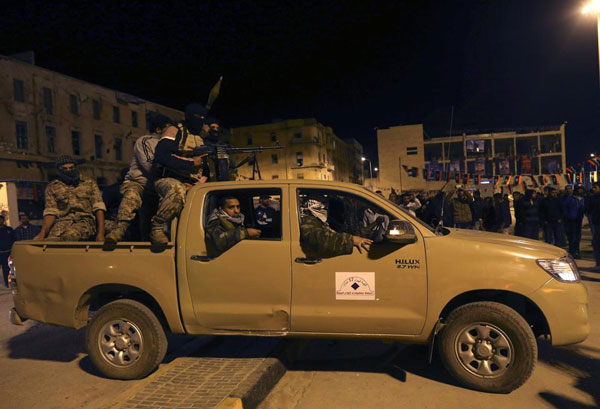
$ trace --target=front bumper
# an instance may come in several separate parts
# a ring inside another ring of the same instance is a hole
[[[552,279],[534,293],[533,300],[541,309],[547,320],[550,330],[553,346],[565,345],[578,343],[584,341],[590,333],[590,328],[588,318],[588,296],[586,288],[581,282],[577,283],[565,283]]]

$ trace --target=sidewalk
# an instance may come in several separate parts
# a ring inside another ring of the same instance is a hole
[[[280,344],[281,340],[270,338],[233,337],[217,337],[215,342],[204,347],[189,356],[177,358],[165,365],[141,383],[117,397],[107,408],[141,409],[172,408],[207,408],[223,407],[245,409],[254,407],[264,398],[285,372],[285,368],[278,359],[273,356]],[[226,404],[218,405],[227,399]]]

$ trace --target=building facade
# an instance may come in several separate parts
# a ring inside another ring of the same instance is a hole
[[[362,146],[354,139],[343,140],[334,134],[332,128],[323,125],[313,118],[275,121],[271,123],[244,127],[232,128],[228,142],[235,147],[278,146],[283,148],[274,150],[266,150],[257,155],[261,173],[262,179],[303,179],[332,180],[362,184],[362,179],[360,159],[362,155]],[[238,168],[237,179],[249,179],[253,177],[253,165],[249,163]],[[232,158],[238,162],[243,159],[243,155],[236,155]]]
[[[496,176],[521,176],[525,186],[535,186],[532,176],[563,174],[566,168],[565,133],[565,124],[556,126],[511,130],[511,131],[464,134],[457,136],[438,138],[427,138],[422,124],[398,126],[378,130],[379,177],[372,183],[384,192],[390,193],[392,187],[396,190],[437,190],[445,183],[448,176],[453,177],[459,174],[473,185],[478,178],[492,179]],[[557,178],[557,183],[564,183],[564,178]]]
[[[133,143],[138,137],[148,133],[147,116],[149,112],[158,112],[175,119],[182,119],[183,112],[51,71],[10,57],[0,56],[0,180],[47,181],[52,177],[55,170],[53,164],[57,155],[70,154],[79,162],[82,175],[95,179],[101,184],[116,182],[122,168],[129,166],[132,156]]]

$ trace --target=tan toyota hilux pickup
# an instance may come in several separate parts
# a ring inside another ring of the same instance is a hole
[[[278,180],[210,183],[194,187],[188,192],[185,207],[171,228],[172,243],[158,251],[145,242],[123,242],[109,252],[96,242],[17,241],[12,252],[10,280],[15,306],[10,312],[11,322],[20,324],[26,319],[73,328],[87,326],[87,350],[96,367],[109,378],[126,379],[142,378],[155,370],[164,357],[167,346],[165,332],[196,335],[248,335],[282,337],[318,337],[395,340],[399,342],[436,345],[447,370],[464,385],[481,391],[508,393],[523,384],[531,374],[537,359],[536,336],[547,335],[555,346],[582,342],[589,333],[586,289],[581,283],[576,265],[564,250],[541,242],[499,234],[447,228],[432,229],[382,197],[357,185],[326,181]],[[328,223],[335,231],[369,234],[374,241],[369,251],[355,247],[352,253],[323,259],[306,253],[300,235],[301,207],[311,197],[319,197],[328,204]],[[262,230],[259,239],[243,239],[218,256],[210,255],[205,238],[205,225],[225,195],[238,198],[245,225]]]

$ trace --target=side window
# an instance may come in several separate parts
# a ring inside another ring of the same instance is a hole
[[[352,253],[352,236],[356,236],[369,239],[376,243],[383,241],[388,226],[393,217],[374,204],[356,195],[340,191],[317,189],[300,189],[298,193],[301,239],[301,245],[304,252],[311,257],[327,258]]]
[[[210,256],[218,257],[243,240],[282,240],[281,215],[282,195],[280,189],[233,189],[231,190],[216,190],[208,194],[205,203],[203,219],[207,250]]]

